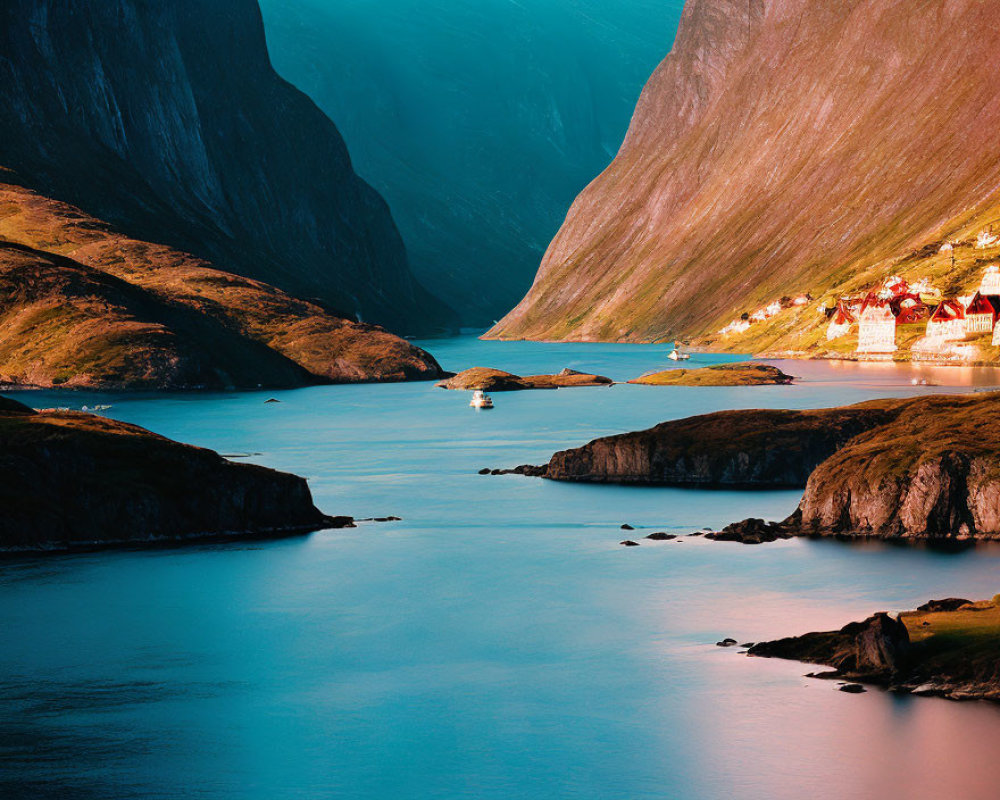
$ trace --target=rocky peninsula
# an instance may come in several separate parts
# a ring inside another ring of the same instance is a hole
[[[518,391],[534,389],[552,389],[572,387],[599,386],[608,386],[615,382],[611,379],[603,376],[580,372],[567,368],[554,375],[546,375],[520,376],[492,368],[475,367],[463,371],[437,384],[440,388],[455,390],[481,390],[491,392]]]
[[[863,621],[849,624],[838,631],[818,632],[753,645],[748,651],[751,656],[782,658],[829,666],[835,671],[813,676],[883,685],[894,691],[923,695],[935,695],[957,700],[982,699],[1000,701],[1000,608],[996,601],[972,602],[958,597],[928,602],[917,610],[902,613],[896,618],[882,612]]]
[[[218,539],[274,537],[301,534],[325,528],[351,526],[351,518],[327,516],[316,508],[304,478],[254,465],[232,463],[213,451],[174,442],[136,426],[78,412],[37,412],[13,400],[0,397],[0,496],[5,510],[0,523],[0,552],[47,552]]]
[[[545,466],[518,468],[524,472],[554,480],[599,483],[715,487],[776,488],[804,488],[813,470],[856,435],[889,421],[896,412],[893,403],[869,403],[849,408],[820,411],[755,410],[726,411],[666,422],[647,430],[596,439],[583,447],[557,452]]]
[[[751,519],[728,527],[712,538],[753,543],[802,535],[961,542],[982,539],[1000,539],[1000,407],[997,392],[872,401],[843,408],[804,411],[760,410],[727,411],[663,423],[648,430],[597,439],[582,447],[556,453],[547,465],[517,467],[514,472],[557,480],[600,483],[777,489],[805,488],[799,507],[780,524]]]
[[[697,386],[712,387],[735,386],[785,385],[793,382],[794,378],[774,366],[750,363],[716,365],[693,369],[675,369],[649,374],[629,381],[630,384],[661,386]]]

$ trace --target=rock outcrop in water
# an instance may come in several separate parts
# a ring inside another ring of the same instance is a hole
[[[819,4],[808,0],[688,0],[672,51],[651,77],[637,105],[628,136],[613,164],[577,198],[560,232],[551,243],[529,295],[489,335],[504,338],[643,341],[715,331],[739,314],[793,292],[818,291],[873,264],[942,241],[975,218],[984,227],[1000,220],[1000,146],[994,133],[1000,120],[1000,88],[993,61],[1000,43],[995,3],[976,0],[934,0],[904,6],[895,0]]]
[[[603,376],[580,372],[567,368],[555,375],[546,375],[520,376],[499,370],[488,368],[475,367],[463,371],[437,384],[437,387],[454,390],[481,390],[491,392],[518,391],[533,389],[550,389],[592,386],[608,386],[615,382],[611,379]]]
[[[836,671],[815,676],[825,678],[841,678],[885,685],[897,692],[940,696],[957,700],[984,699],[1000,702],[1000,609],[994,600],[971,603],[964,600],[958,607],[948,601],[931,601],[915,611],[903,612],[897,619],[880,612],[862,622],[851,623],[838,631],[812,633],[754,645],[748,650],[751,656],[774,657],[827,665]]]
[[[716,487],[721,486],[765,488],[804,487],[813,469],[860,432],[885,423],[898,412],[892,403],[875,403],[843,409],[822,411],[794,411],[772,410],[728,411],[663,423],[649,430],[600,438],[582,447],[556,453],[544,469],[544,477],[555,480],[583,482]]]
[[[0,406],[0,496],[4,510],[0,524],[0,551],[51,551],[125,544],[143,544],[212,538],[282,536],[351,524],[349,518],[330,518],[313,505],[308,485],[303,478],[257,466],[232,463],[212,451],[176,443],[138,427],[92,415],[70,412],[37,412],[5,398]]]
[[[852,623],[835,632],[807,634],[803,636],[756,644],[749,649],[749,654],[755,656],[787,658],[832,666],[843,676],[853,678],[886,679],[895,674],[910,653],[910,639],[906,624],[883,613],[878,613],[862,622]]]
[[[402,241],[383,199],[356,175],[336,127],[306,96],[277,76],[268,58],[260,12],[255,0],[176,0],[172,2],[49,0],[8,0],[0,6],[0,164],[16,170],[29,187],[79,207],[137,239],[163,243],[210,261],[228,272],[268,282],[292,294],[316,301],[341,316],[386,324],[403,333],[425,331],[449,320],[449,312],[417,283],[409,270]]]
[[[692,369],[672,369],[646,375],[628,382],[632,384],[659,386],[701,386],[705,387],[783,385],[791,384],[795,378],[770,365],[748,363],[724,364]]]
[[[315,303],[298,300],[269,285],[216,269],[212,264],[171,248],[125,237],[99,219],[11,183],[12,174],[0,174],[0,383],[106,389],[239,388],[298,386],[311,383],[434,379],[442,374],[439,365],[427,352],[380,328],[335,317]]]

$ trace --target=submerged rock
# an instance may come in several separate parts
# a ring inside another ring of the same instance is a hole
[[[670,541],[678,538],[678,536],[673,534],[668,534],[664,532],[657,532],[648,535],[644,538],[655,541]]]
[[[631,540],[625,540],[621,542],[620,541],[620,545],[627,547],[636,547],[640,546],[639,543]]]

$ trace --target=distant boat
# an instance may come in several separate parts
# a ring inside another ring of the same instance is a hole
[[[492,409],[494,405],[492,400],[488,394],[481,390],[475,390],[470,402],[470,406],[479,409]]]
[[[669,358],[674,361],[690,360],[690,355],[682,352],[680,349],[680,342],[674,342],[674,348],[669,355]]]

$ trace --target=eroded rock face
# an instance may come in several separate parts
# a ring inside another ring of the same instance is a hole
[[[829,665],[845,676],[886,680],[897,672],[910,652],[910,638],[905,623],[884,613],[878,613],[862,622],[850,623],[837,632],[811,633],[801,636],[756,644],[748,650],[751,656],[776,657]]]
[[[933,242],[991,207],[1000,172],[1000,147],[990,133],[1000,120],[1000,86],[991,60],[1000,45],[995,6],[976,0],[939,0],[908,6],[904,17],[896,0],[819,3],[801,0],[687,0],[673,49],[649,80],[639,100],[628,136],[612,165],[580,194],[547,252],[529,295],[489,335],[503,338],[646,341],[718,330],[735,316],[791,292],[825,290],[834,275],[848,273]]]
[[[1000,414],[994,393],[967,396],[927,397],[909,403],[903,412],[891,422],[856,437],[819,466],[810,477],[800,506],[801,532],[901,538],[944,539],[1000,538],[1000,446],[996,432]]]
[[[769,410],[728,411],[664,423],[649,430],[596,439],[583,447],[555,453],[545,471],[545,477],[557,480],[609,483],[717,486],[739,486],[757,488],[804,487],[813,469],[854,436],[892,418],[899,411],[895,401],[847,408],[818,411],[791,411]]]
[[[410,272],[402,241],[383,199],[354,173],[347,150],[335,126],[306,96],[278,77],[269,62],[259,8],[254,0],[178,0],[174,2],[64,2],[60,0],[6,0],[0,7],[0,104],[0,165],[15,169],[32,188],[78,206],[138,239],[167,244],[213,262],[226,271],[269,282],[296,296],[317,300],[341,316],[389,325],[400,333],[416,333],[446,321],[451,315],[419,285]]]
[[[173,442],[136,426],[86,414],[67,412],[32,413],[6,406],[0,410],[0,495],[5,511],[0,520],[0,550],[47,551],[106,545],[180,541],[196,538],[293,535],[327,527],[349,526],[349,518],[329,518],[315,507],[305,479],[257,466],[230,462],[212,451]]]

